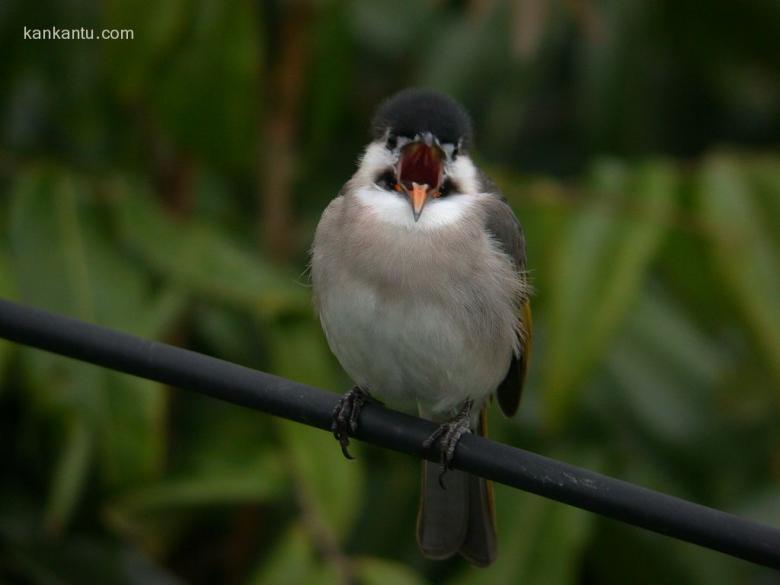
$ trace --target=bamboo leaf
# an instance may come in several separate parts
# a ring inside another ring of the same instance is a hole
[[[719,430],[713,423],[717,418],[713,402],[714,389],[717,382],[734,363],[729,356],[694,327],[685,314],[664,295],[646,291],[630,315],[624,331],[619,337],[608,358],[609,369],[619,384],[619,402],[627,404],[629,412],[641,427],[650,431],[652,436],[674,445],[681,450],[686,448],[698,450],[699,441],[708,441]]]
[[[549,273],[545,277],[549,303],[549,327],[545,358],[542,368],[545,379],[543,400],[546,420],[551,427],[559,427],[569,415],[578,401],[579,384],[592,367],[603,359],[610,342],[638,294],[646,274],[662,240],[673,206],[675,191],[675,180],[670,166],[664,163],[645,164],[632,176],[624,168],[611,164],[598,167],[593,183],[593,193],[581,212],[571,218],[571,223],[556,251]]]
[[[195,153],[213,162],[234,165],[238,162],[248,166],[253,162],[256,149],[256,129],[258,125],[258,110],[256,106],[261,96],[257,77],[262,70],[260,59],[263,48],[260,44],[260,30],[253,5],[245,3],[225,3],[218,0],[204,0],[185,12],[189,22],[178,43],[168,54],[168,64],[163,74],[157,76],[149,89],[151,104],[163,129],[182,150]]]
[[[59,454],[59,461],[54,471],[44,523],[45,527],[50,533],[59,534],[69,522],[83,490],[90,463],[93,441],[91,431],[83,421],[74,418],[67,429],[64,444]]]
[[[284,312],[309,310],[310,304],[308,290],[296,281],[296,277],[274,267],[266,260],[257,255],[250,254],[210,227],[193,221],[175,222],[164,214],[147,193],[124,184],[117,184],[118,194],[115,209],[123,240],[154,270],[163,278],[180,288],[265,316],[276,316]]]
[[[279,458],[269,452],[261,452],[251,461],[247,461],[240,467],[235,467],[218,471],[197,472],[189,476],[173,476],[149,485],[136,487],[115,498],[109,506],[114,512],[126,516],[143,516],[161,511],[185,507],[265,501],[280,495],[285,485],[285,474]]]
[[[363,463],[359,460],[346,462],[336,441],[318,429],[286,421],[278,421],[277,425],[279,429],[289,456],[289,461],[293,477],[298,487],[298,497],[316,519],[330,531],[334,539],[342,539],[352,524],[359,509],[364,478]],[[313,318],[289,321],[272,329],[271,341],[273,370],[276,374],[305,383],[334,387],[339,379],[334,369],[334,362],[318,329],[318,325]]]
[[[318,562],[315,548],[308,537],[304,528],[299,524],[293,524],[276,544],[269,554],[267,560],[248,578],[247,583],[255,585],[298,585],[304,583],[314,585],[337,585],[340,581],[334,568]]]
[[[178,40],[184,36],[188,19],[186,0],[177,0],[151,5],[146,4],[141,0],[112,0],[106,3],[103,14],[105,28],[130,29],[136,33],[131,43],[113,43],[105,46],[105,57],[108,63],[106,73],[113,79],[117,91],[126,99],[137,100],[149,91],[149,86],[155,83],[157,71],[156,63],[173,51]]]
[[[780,220],[776,200],[780,195],[780,190],[773,192],[774,208],[763,204],[755,185],[751,183],[748,165],[741,165],[738,159],[722,154],[711,156],[706,162],[702,172],[699,201],[702,218],[710,228],[714,259],[727,284],[733,293],[757,342],[776,378],[780,382],[780,278],[780,252],[776,233]],[[778,189],[780,185],[764,181],[769,190]]]
[[[142,543],[144,547],[162,554],[174,547],[183,530],[188,530],[189,519],[200,514],[212,516],[250,504],[266,503],[284,498],[289,491],[289,474],[278,446],[273,443],[273,433],[262,416],[256,412],[195,395],[187,395],[169,431],[172,443],[178,447],[171,451],[167,465],[167,473],[159,479],[140,481],[116,494],[104,507],[104,517],[115,531]]]
[[[363,585],[425,585],[426,581],[403,564],[378,558],[366,557],[356,559],[357,572]]]
[[[26,302],[94,321],[94,300],[87,281],[88,273],[84,243],[79,230],[76,187],[69,178],[51,170],[39,170],[20,177],[13,191],[10,224],[11,259],[19,281],[19,294]],[[96,375],[84,365],[47,354],[27,350],[23,353],[37,406],[63,420],[65,432],[50,486],[45,523],[51,531],[60,531],[71,517],[83,490],[91,453],[95,420],[105,412],[102,397],[95,387]]]
[[[337,442],[318,429],[286,421],[279,421],[278,426],[284,441],[293,479],[297,486],[297,496],[304,513],[311,517],[309,528],[319,525],[325,529],[336,543],[342,542],[347,532],[351,527],[361,506],[361,496],[363,485],[363,465],[358,461],[345,461]]]
[[[56,168],[33,168],[19,177],[12,192],[10,222],[11,259],[19,282],[19,296],[27,303],[142,335],[157,336],[181,308],[181,295],[163,292],[158,299],[151,296],[146,279],[133,268],[112,244],[98,217],[98,208],[90,197],[86,182]],[[32,350],[23,350],[26,378],[32,390],[28,398],[32,407],[43,415],[61,420],[64,428],[82,428],[79,441],[67,440],[62,443],[65,450],[79,446],[79,452],[92,452],[92,448],[83,444],[96,439],[103,481],[114,486],[156,474],[162,461],[162,418],[166,400],[160,385],[96,368],[87,364]],[[56,518],[68,518],[67,508],[76,504],[84,478],[55,476],[51,489],[64,491],[50,496]],[[67,463],[85,459],[81,455],[65,452],[60,456],[62,473],[87,473],[90,465]]]

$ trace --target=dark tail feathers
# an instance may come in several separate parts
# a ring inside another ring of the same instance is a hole
[[[430,559],[445,559],[459,553],[475,566],[484,567],[489,565],[496,559],[497,545],[492,484],[487,480],[456,470],[449,470],[442,479],[446,489],[439,485],[440,465],[423,460],[421,497],[417,525],[417,542],[423,554]],[[480,423],[480,434],[485,434],[484,409]]]

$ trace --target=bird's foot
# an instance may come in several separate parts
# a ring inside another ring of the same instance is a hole
[[[349,434],[354,434],[358,427],[358,418],[363,407],[368,402],[373,400],[370,396],[367,391],[356,385],[342,397],[333,412],[332,419],[331,430],[335,438],[338,440],[344,455],[347,459],[355,459],[349,452],[348,448],[349,442]]]
[[[439,443],[441,467],[441,471],[439,477],[439,483],[442,489],[446,489],[444,485],[443,479],[446,473],[451,467],[456,447],[464,434],[471,433],[471,412],[473,405],[473,400],[467,400],[455,418],[439,426],[423,443],[424,449],[430,449],[435,443]]]

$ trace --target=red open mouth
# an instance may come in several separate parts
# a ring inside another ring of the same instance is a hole
[[[443,153],[437,146],[429,146],[422,142],[416,142],[407,145],[403,148],[398,166],[398,181],[408,190],[412,189],[413,183],[426,186],[431,191],[435,193],[438,189],[442,180],[443,174],[442,162]]]

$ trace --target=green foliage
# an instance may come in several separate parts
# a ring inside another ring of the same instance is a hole
[[[648,266],[659,247],[671,214],[675,189],[672,172],[668,165],[656,164],[637,169],[634,176],[627,178],[625,170],[613,164],[606,164],[596,169],[592,185],[594,196],[585,203],[577,214],[573,214],[563,229],[565,233],[546,272],[550,307],[549,352],[542,367],[547,374],[545,397],[548,422],[553,425],[562,425],[572,408],[576,407],[576,392],[587,369],[601,356],[641,288],[648,273]]]
[[[737,160],[724,156],[714,156],[706,163],[700,191],[701,216],[711,231],[712,244],[715,249],[715,260],[727,283],[731,288],[745,316],[775,372],[775,376],[780,384],[780,281],[780,236],[777,226],[777,192],[771,189],[764,195],[773,209],[766,209],[759,190],[750,176],[756,172],[750,167],[740,167]]]
[[[274,316],[288,312],[300,312],[310,307],[308,291],[296,281],[294,273],[273,268],[270,263],[249,254],[222,236],[212,227],[197,221],[177,222],[165,217],[161,208],[143,191],[119,186],[114,210],[122,241],[145,261],[160,277],[170,281],[171,286],[213,298],[258,315]]]
[[[388,2],[249,2],[109,0],[96,8],[51,0],[39,4],[11,0],[0,10],[0,296],[199,351],[341,393],[351,384],[330,354],[310,304],[306,254],[319,214],[352,171],[376,102],[405,84],[429,85],[455,93],[474,114],[477,137],[474,154],[506,194],[526,230],[534,295],[535,340],[530,379],[518,417],[510,422],[491,413],[491,434],[498,439],[771,524],[780,525],[780,163],[775,147],[780,140],[780,14],[773,0],[712,1],[705,12],[692,2]],[[0,581],[32,583],[205,583],[419,585],[632,583],[741,584],[773,582],[773,575],[757,567],[501,486],[496,487],[500,555],[493,567],[477,571],[458,559],[436,564],[420,558],[414,540],[419,462],[354,443],[355,461],[346,462],[328,434],[188,393],[0,341],[0,452],[5,466],[0,481]],[[133,41],[28,41],[21,29],[53,26],[133,29]],[[287,250],[265,245],[271,227],[287,236]],[[282,224],[269,226],[267,212],[275,208]]]

